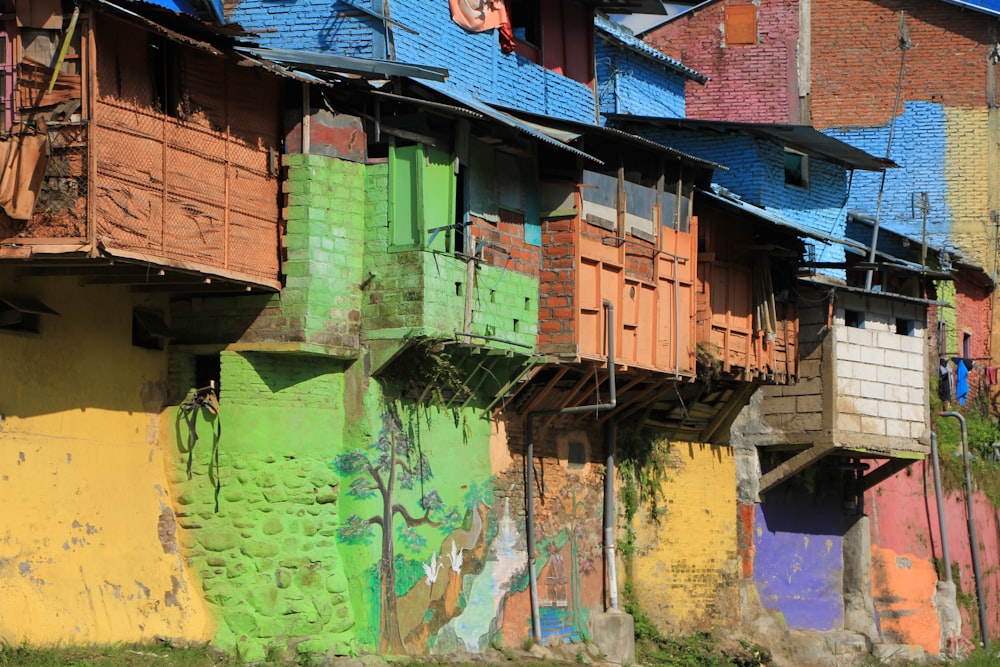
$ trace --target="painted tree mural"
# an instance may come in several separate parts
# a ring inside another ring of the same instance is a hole
[[[426,546],[426,540],[416,529],[421,526],[445,527],[459,523],[462,517],[457,508],[446,506],[436,489],[427,487],[433,476],[427,456],[404,431],[397,409],[393,406],[383,412],[381,432],[367,451],[355,450],[338,455],[330,464],[344,481],[351,479],[347,494],[358,500],[380,500],[380,509],[366,518],[354,513],[346,519],[339,532],[340,538],[350,544],[367,544],[373,540],[376,526],[381,530],[381,554],[378,565],[380,584],[380,618],[379,649],[386,653],[402,654],[405,650],[398,623],[395,560],[394,524],[398,525],[400,542],[414,554]],[[406,507],[407,500],[416,507]]]

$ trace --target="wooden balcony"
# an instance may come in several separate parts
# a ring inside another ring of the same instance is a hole
[[[0,202],[0,258],[72,273],[78,269],[86,279],[177,288],[275,289],[279,287],[279,189],[277,148],[280,144],[279,79],[258,69],[240,67],[210,45],[191,40],[173,41],[111,14],[84,13],[52,93],[39,95],[39,78],[52,70],[36,73],[29,67],[17,82],[16,111],[10,138],[0,143],[6,157],[2,183],[9,195]]]

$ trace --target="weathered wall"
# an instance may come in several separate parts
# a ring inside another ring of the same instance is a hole
[[[335,537],[338,524],[338,478],[327,465],[343,441],[345,381],[341,362],[317,357],[250,352],[219,354],[220,410],[216,417],[203,408],[196,412],[197,441],[191,449],[188,422],[178,407],[165,411],[162,428],[173,435],[170,475],[177,496],[176,517],[182,554],[200,580],[202,593],[218,623],[213,642],[225,649],[238,649],[245,659],[261,659],[270,646],[283,650],[347,653],[353,649],[355,617],[348,601],[347,580]],[[181,393],[196,386],[196,355],[172,352],[171,382]]]
[[[894,451],[909,450],[926,451],[917,440],[928,437],[929,405],[926,351],[925,308],[920,304],[888,299],[878,299],[852,294],[840,294],[838,298],[833,323],[834,377],[825,377],[826,382],[835,383],[836,413],[834,420],[835,437],[843,443],[857,444],[885,451],[890,447]],[[845,326],[844,309],[865,313],[862,327]],[[914,324],[910,335],[896,332],[896,323],[900,318]]]
[[[447,82],[435,85],[464,96],[471,94],[482,101],[532,112],[591,123],[595,122],[595,97],[591,88],[534,63],[515,53],[501,53],[496,28],[477,33],[468,32],[452,20],[448,3],[417,0],[395,0],[385,3],[389,17],[397,24],[390,28],[391,38],[387,41],[383,22],[346,2],[329,3],[316,0],[301,0],[283,5],[280,10],[287,13],[285,30],[268,34],[273,24],[273,4],[264,0],[240,0],[229,13],[229,18],[252,30],[261,31],[265,45],[274,48],[293,48],[367,57],[389,58],[400,62],[446,68],[450,71]]]
[[[738,573],[735,459],[731,448],[701,444],[674,443],[671,450],[669,479],[660,487],[657,502],[662,515],[657,521],[650,520],[647,506],[641,506],[632,526],[636,534],[631,581],[641,607],[663,632],[681,634],[710,629],[722,618],[736,618],[739,612],[737,581]]]
[[[798,476],[769,492],[763,502],[756,507],[754,519],[754,545],[753,576],[763,607],[780,612],[790,629],[825,630],[842,630],[844,619],[843,578],[844,563],[843,556],[842,490],[838,474],[828,468],[812,466]]]
[[[646,42],[711,79],[703,85],[690,81],[687,86],[687,112],[689,117],[744,122],[778,123],[799,122],[796,53],[798,34],[798,3],[781,0],[764,0],[753,4],[757,9],[757,43],[753,45],[728,46],[725,42],[724,15],[726,6],[749,6],[744,0],[724,0],[690,11],[645,35]]]
[[[158,415],[166,399],[167,360],[164,352],[131,346],[133,304],[163,310],[163,299],[132,294],[121,288],[80,287],[75,279],[23,279],[15,283],[5,271],[2,281],[7,295],[37,298],[60,314],[42,316],[40,334],[0,332],[0,360],[9,377],[0,387],[0,455],[3,461],[0,494],[6,517],[0,536],[0,607],[7,611],[0,618],[0,640],[14,644],[150,641],[157,636],[202,642],[211,636],[211,624],[189,571],[176,548],[172,510],[176,499],[165,474],[164,449],[171,441],[169,431],[164,432]]]
[[[652,57],[642,55],[624,47],[619,42],[603,35],[604,31],[619,33],[626,40],[635,39],[638,43],[635,48],[641,51],[650,48],[627,32],[625,27],[597,18],[598,28],[595,51],[599,109],[602,114],[615,113],[642,116],[685,117],[685,84],[688,78],[655,59],[657,54]]]
[[[873,592],[881,631],[887,641],[918,644],[931,653],[952,649],[949,640],[957,630],[957,624],[934,599],[936,581],[943,576],[943,555],[932,467],[929,461],[915,463],[905,472],[893,476],[866,494],[866,510],[871,519]],[[961,616],[961,635],[968,641],[979,635],[979,626],[964,492],[946,493],[943,501],[950,557],[959,593],[958,600]],[[995,509],[983,493],[977,492],[974,497],[975,519],[981,570],[984,576],[984,593],[987,603],[987,620],[991,638],[995,638],[1000,630],[1000,615],[995,604],[1000,586],[1000,543]]]

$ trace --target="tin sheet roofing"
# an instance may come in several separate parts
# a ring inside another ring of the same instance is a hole
[[[613,40],[621,46],[637,53],[652,60],[657,61],[692,80],[702,83],[709,81],[708,77],[686,66],[681,62],[667,56],[635,36],[629,29],[614,22],[598,13],[595,17],[595,26],[599,35],[603,35],[607,39]]]

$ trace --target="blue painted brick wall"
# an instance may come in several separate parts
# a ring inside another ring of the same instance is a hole
[[[739,196],[745,201],[773,212],[795,222],[820,231],[842,237],[845,233],[847,206],[848,172],[843,167],[814,158],[809,162],[809,188],[803,188],[787,185],[784,180],[784,165],[783,146],[741,135],[712,136],[688,131],[660,130],[646,134],[649,138],[687,153],[727,166],[728,170],[717,170],[712,178],[714,182]],[[843,246],[814,243],[817,260],[827,262],[844,261]]]
[[[589,87],[552,72],[515,54],[504,55],[500,50],[497,29],[470,34],[452,21],[448,2],[441,0],[392,0],[389,4],[389,17],[401,25],[392,29],[395,59],[401,62],[447,68],[449,72],[447,86],[496,105],[588,123],[596,122],[595,92]],[[241,0],[229,14],[229,18],[251,30],[278,30],[261,33],[261,44],[268,47],[321,51],[363,57],[385,57],[385,41],[380,20],[361,13],[344,0]]]
[[[598,84],[600,110],[601,114],[614,113],[642,116],[685,117],[685,77],[657,63],[632,52],[617,47],[598,37],[595,41],[596,71]]]
[[[942,105],[926,102],[908,102],[896,121],[890,157],[902,168],[887,170],[880,213],[880,223],[891,230],[915,239],[922,238],[923,215],[913,202],[914,193],[927,192],[930,206],[927,222],[927,239],[930,244],[938,247],[948,245],[953,217],[947,201],[945,119]],[[851,210],[871,216],[876,214],[882,174],[860,171],[855,173],[848,205]],[[830,135],[875,155],[884,156],[891,128],[887,125],[879,128],[846,128],[824,130]]]

